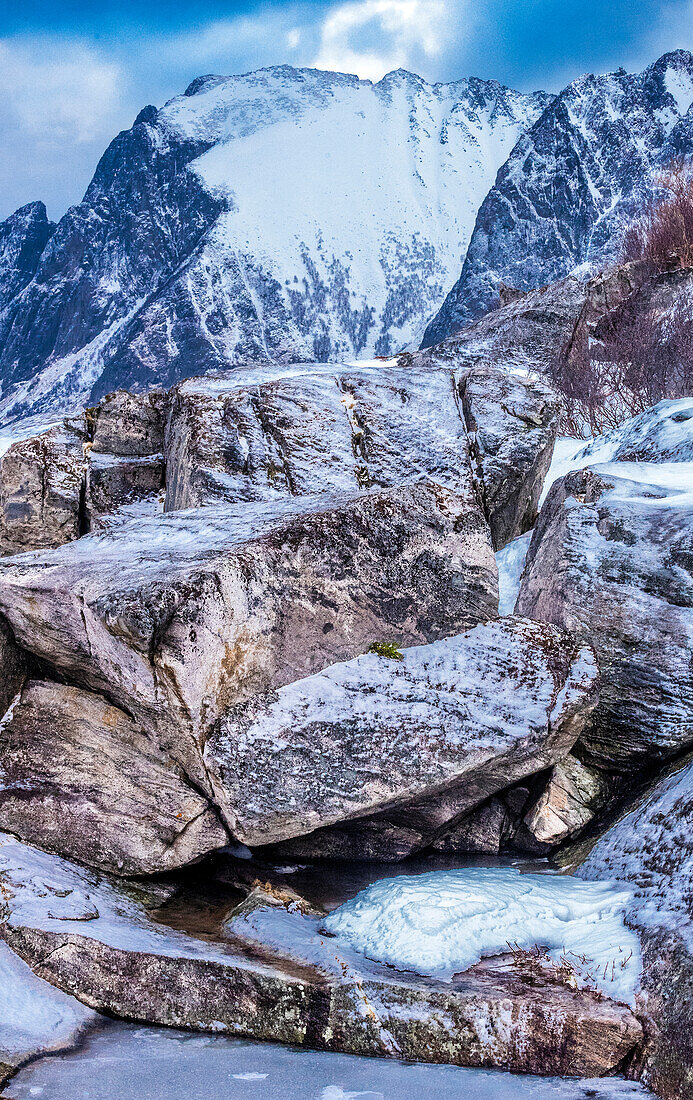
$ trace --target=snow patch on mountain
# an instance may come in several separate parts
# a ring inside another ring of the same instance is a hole
[[[479,204],[520,134],[536,120],[549,98],[545,93],[522,95],[493,82],[472,79],[434,86],[402,69],[375,83],[347,75],[281,66],[239,76],[201,78],[158,111],[150,106],[107,149],[83,201],[63,217],[28,283],[14,281],[6,305],[10,320],[0,341],[0,377],[4,380],[0,413],[5,420],[97,397],[117,387],[142,389],[250,361],[283,362],[341,360],[391,354],[418,341],[460,268]]]

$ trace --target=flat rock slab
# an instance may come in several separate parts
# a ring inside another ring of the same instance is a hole
[[[509,618],[475,627],[462,635],[405,650],[400,660],[369,654],[327,669],[229,710],[204,751],[218,803],[234,836],[251,846],[289,839],[330,824],[399,806],[403,820],[418,833],[421,847],[491,794],[560,760],[577,740],[596,702],[597,668],[589,648],[578,649],[571,637],[545,624]]]
[[[297,680],[329,664],[353,657],[379,640],[408,645],[436,640],[496,615],[497,575],[488,530],[470,483],[464,495],[424,481],[416,485],[347,497],[286,499],[269,503],[174,513],[133,522],[51,551],[4,559],[0,564],[0,603],[21,645],[76,685],[102,693],[155,733],[162,747],[206,791],[209,783],[199,754],[207,733],[231,705],[258,692]]]
[[[97,695],[68,685],[29,680],[0,729],[0,758],[3,767],[0,788],[0,826],[31,843],[117,874],[140,875],[172,870],[228,843],[229,836],[210,802],[189,784],[185,776],[129,716]]]
[[[260,926],[247,906],[245,930],[234,924],[228,942],[197,940],[153,922],[141,904],[98,876],[4,836],[0,841],[0,876],[4,890],[2,936],[44,977],[88,1004],[125,1018],[357,1053],[511,1069],[515,1071],[596,1076],[615,1068],[641,1039],[641,1025],[626,1006],[541,979],[531,985],[493,969],[464,976],[449,984],[375,967],[357,965],[335,940],[320,935],[316,920],[282,907],[277,929],[275,905],[259,907],[261,922],[269,911],[270,923]],[[277,930],[289,951],[274,942]]]
[[[583,742],[594,762],[611,770],[626,771],[681,753],[693,740],[693,669],[690,658],[693,628],[693,464],[681,462],[668,465],[616,462],[570,473],[552,485],[529,547],[516,613],[548,622],[573,631],[595,650],[601,674],[600,701]]]

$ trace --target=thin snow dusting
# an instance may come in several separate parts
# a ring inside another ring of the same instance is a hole
[[[497,552],[495,556],[499,575],[499,615],[504,616],[513,614],[520,588],[525,561],[532,535],[531,531],[512,539],[502,550]]]
[[[509,943],[524,949],[543,948],[558,965],[564,958],[574,967],[579,984],[599,988],[610,997],[634,1005],[641,968],[639,940],[624,924],[624,916],[632,901],[629,887],[607,881],[589,883],[567,876],[522,874],[514,867],[467,868],[456,871],[441,871],[415,876],[402,876],[376,882],[326,917],[323,927],[371,959],[445,981],[473,966],[485,957],[507,953]]]
[[[628,919],[636,925],[652,929],[662,928],[678,931],[693,952],[693,760],[663,780],[628,814],[599,840],[585,862],[576,873],[580,878],[601,880],[615,877],[632,885],[634,896]]]

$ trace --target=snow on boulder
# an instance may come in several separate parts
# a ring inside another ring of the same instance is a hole
[[[594,1077],[613,1071],[642,1039],[642,1028],[628,1006],[572,987],[553,975],[515,965],[480,969],[450,983],[403,973],[373,962],[320,930],[320,918],[289,896],[257,890],[203,939],[166,926],[166,906],[155,902],[155,891],[131,888],[0,834],[0,883],[3,888],[0,934],[44,979],[97,1008],[126,1019],[363,1055],[501,1068],[518,1072]]]
[[[595,649],[601,677],[600,700],[589,728],[581,740],[595,762],[611,770],[629,771],[649,762],[672,757],[693,742],[693,671],[690,660],[693,628],[693,462],[639,463],[616,462],[569,473],[552,486],[531,541],[516,610],[518,614],[553,623],[576,633]]]
[[[322,922],[324,928],[370,958],[394,967],[445,980],[470,969],[483,958],[507,954],[509,949],[534,951],[572,969],[575,987],[591,987],[633,1006],[640,973],[640,957],[638,937],[623,924],[632,897],[628,889],[611,882],[587,883],[569,876],[523,874],[515,867],[471,867],[453,871],[437,871],[414,876],[400,876],[378,881],[328,915]]]
[[[643,973],[639,1011],[651,1021],[649,1041],[640,1060],[643,1079],[665,1100],[678,1100],[693,1093],[693,757],[675,763],[627,808],[618,821],[600,837],[576,872],[580,878],[594,882],[614,877],[631,886],[633,897],[628,909],[628,924],[637,930],[642,943]],[[581,858],[579,846],[575,853],[567,853],[567,858]]]
[[[618,427],[592,440],[575,454],[573,468],[613,461],[634,462],[693,462],[693,398],[683,398],[678,400],[664,400],[625,422]]]
[[[261,500],[283,495],[408,484],[426,477],[455,490],[466,481],[471,456],[477,486],[497,549],[531,526],[556,435],[559,403],[550,386],[536,378],[522,377],[483,364],[459,366],[442,350],[438,361],[434,352],[366,365],[305,364],[292,367],[239,368],[233,372],[183,382],[172,391],[166,434],[166,510],[173,510],[218,501]]]
[[[420,371],[398,368],[392,361],[368,367],[312,364],[281,368],[240,368],[226,374],[183,382],[173,390],[166,434],[167,468],[166,511],[218,501],[269,500],[282,496],[394,486],[428,478],[455,490],[469,480],[468,440],[454,384],[447,369]]]
[[[577,740],[596,701],[597,670],[590,650],[576,647],[572,638],[544,624],[509,618],[478,626],[461,635],[405,650],[400,660],[369,653],[230,708],[204,751],[218,803],[233,834],[249,846],[295,838],[328,825],[396,807],[421,847],[494,792],[560,760]]]
[[[496,615],[497,577],[488,531],[470,483],[466,493],[455,493],[427,482],[412,486],[348,496],[287,498],[269,503],[177,512],[131,522],[53,550],[0,560],[0,604],[20,644],[74,684],[112,699],[141,725],[202,790],[208,791],[208,781],[199,750],[214,724],[231,705],[256,693],[294,681],[337,661],[348,659],[384,638],[400,645],[432,641]]]

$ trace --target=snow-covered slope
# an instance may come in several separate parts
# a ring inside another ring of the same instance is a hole
[[[0,343],[0,370],[5,418],[81,400],[95,387],[94,397],[119,386],[141,388],[249,360],[301,361],[369,357],[416,344],[460,269],[478,207],[520,134],[537,119],[549,98],[543,93],[523,95],[493,83],[473,79],[433,86],[405,71],[392,72],[377,84],[340,74],[280,67],[234,77],[202,77],[160,110],[144,108],[131,130],[120,133],[103,157],[83,202],[66,213],[47,245],[31,283],[10,293],[12,318]]]
[[[424,345],[435,344],[485,312],[496,301],[500,281],[527,291],[558,279],[581,267],[584,272],[599,267],[615,255],[624,225],[639,211],[655,174],[675,157],[693,153],[693,55],[683,50],[666,54],[639,74],[627,74],[624,69],[602,76],[587,75],[567,85],[518,142],[481,207],[460,278],[425,334]]]

